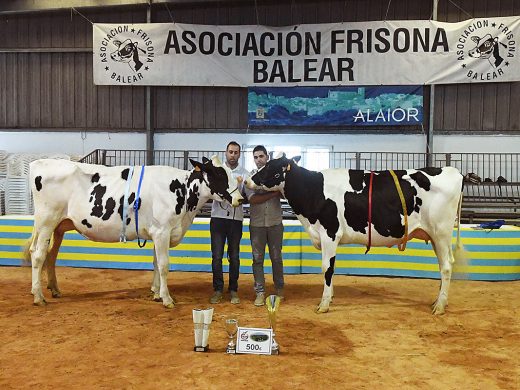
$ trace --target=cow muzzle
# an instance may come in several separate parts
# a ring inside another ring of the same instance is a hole
[[[233,207],[237,207],[241,205],[244,201],[244,199],[238,190],[231,195],[231,204]]]
[[[252,189],[257,189],[258,187],[256,183],[249,177],[247,177],[245,181],[245,184],[247,188]]]

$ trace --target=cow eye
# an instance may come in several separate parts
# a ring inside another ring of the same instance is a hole
[[[277,173],[273,176],[277,179],[280,177],[280,173]]]

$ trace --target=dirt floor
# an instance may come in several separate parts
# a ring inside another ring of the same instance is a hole
[[[228,355],[224,353],[227,341],[223,323],[226,317],[236,316],[241,326],[268,327],[265,307],[253,307],[252,275],[240,275],[242,304],[230,305],[228,295],[225,302],[216,305],[210,336],[210,353],[193,353],[192,308],[207,308],[211,287],[211,273],[169,273],[169,286],[179,303],[170,311],[148,297],[152,272],[136,271],[60,268],[56,271],[63,297],[55,300],[47,293],[47,307],[33,307],[30,291],[30,268],[0,267],[0,389],[187,389],[240,388],[283,389],[287,388],[394,389],[520,389],[520,282],[487,282],[453,281],[448,312],[442,316],[431,316],[429,306],[438,291],[438,281],[419,279],[335,276],[335,298],[329,313],[317,315],[313,310],[322,294],[322,277],[318,275],[286,276],[286,300],[280,307],[277,337],[282,353],[278,356],[244,355]]]

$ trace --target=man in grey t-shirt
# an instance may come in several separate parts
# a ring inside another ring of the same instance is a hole
[[[268,192],[260,190],[254,191],[246,189],[246,193],[250,203],[250,235],[252,250],[253,262],[254,286],[256,297],[254,304],[256,306],[261,306],[265,304],[265,286],[264,267],[265,247],[267,243],[272,266],[273,280],[277,295],[283,299],[284,295],[283,290],[284,282],[282,252],[283,230],[282,216],[280,198],[280,192]],[[266,149],[263,145],[258,145],[253,150],[254,161],[258,169],[264,166],[269,159]],[[258,170],[254,170],[251,173],[252,176]]]

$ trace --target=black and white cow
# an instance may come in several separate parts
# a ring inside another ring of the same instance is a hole
[[[35,209],[33,233],[25,255],[27,260],[32,259],[32,291],[35,305],[45,305],[40,281],[42,266],[46,261],[49,287],[54,298],[61,295],[56,279],[55,262],[65,231],[75,230],[90,240],[101,242],[119,242],[125,225],[125,236],[130,240],[137,238],[134,207],[142,168],[137,166],[133,175],[129,166],[108,167],[60,160],[44,159],[30,163],[30,177]],[[237,207],[243,198],[237,189],[239,184],[229,169],[215,156],[210,160],[204,158],[202,163],[192,160],[193,170],[187,171],[165,166],[146,166],[142,180],[137,211],[139,238],[154,240],[154,271],[151,289],[155,300],[162,300],[164,306],[172,308],[174,303],[167,286],[167,276],[169,268],[169,248],[179,244],[193,221],[198,211],[209,199],[225,200]]]
[[[310,171],[298,166],[294,160],[284,156],[270,161],[254,175],[245,181],[249,188],[261,188],[265,190],[280,190],[310,236],[314,246],[322,251],[322,269],[325,273],[323,298],[315,311],[327,312],[333,296],[332,278],[338,244],[354,243],[368,246],[370,171],[341,169],[328,169],[320,172]],[[394,171],[400,186],[407,211],[408,239],[417,238],[431,241],[440,265],[441,281],[440,292],[432,307],[433,314],[443,314],[448,301],[448,293],[454,260],[451,241],[455,221],[460,212],[460,204],[462,197],[463,177],[455,167],[427,168],[415,170],[398,170]],[[375,171],[372,177],[371,214],[371,246],[390,246],[402,244],[405,233],[403,204],[390,171]],[[455,253],[457,258],[463,254],[459,231]]]

